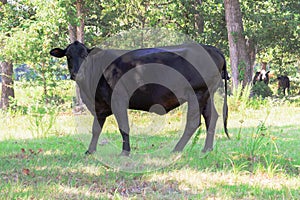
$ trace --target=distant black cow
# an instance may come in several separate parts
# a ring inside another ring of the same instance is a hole
[[[256,82],[260,81],[263,81],[267,86],[269,82],[269,75],[270,71],[261,70],[261,71],[255,73],[254,77],[253,78],[253,86]]]
[[[290,81],[288,77],[286,76],[280,75],[282,76],[278,76],[277,78],[278,82],[278,90],[279,92],[281,88],[282,90],[284,95],[286,94],[285,91],[287,90],[288,95],[290,92],[289,93],[290,87]]]
[[[154,112],[161,115],[166,113],[185,102],[188,102],[187,121],[184,132],[173,151],[181,151],[195,131],[200,125],[200,115],[202,114],[205,120],[207,134],[203,152],[212,150],[216,124],[218,116],[213,100],[213,96],[223,78],[225,81],[225,95],[223,107],[224,128],[228,139],[227,122],[228,111],[227,104],[227,79],[226,62],[224,57],[220,50],[212,46],[191,44],[167,47],[139,49],[131,51],[121,50],[103,50],[98,48],[90,49],[81,43],[76,41],[68,46],[66,49],[55,48],[50,51],[50,55],[60,58],[66,56],[71,79],[75,80],[79,86],[81,95],[84,102],[90,111],[94,116],[94,120],[92,134],[92,140],[86,153],[89,154],[95,152],[101,129],[107,117],[114,113],[123,139],[122,155],[129,155],[130,150],[129,135],[129,126],[128,122],[127,109],[133,109]]]

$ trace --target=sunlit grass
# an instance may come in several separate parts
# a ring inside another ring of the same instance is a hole
[[[300,186],[299,178],[293,177],[294,178],[287,177],[281,174],[275,177],[268,177],[263,173],[261,174],[259,173],[255,175],[251,174],[243,173],[236,174],[231,172],[220,172],[200,171],[189,168],[183,168],[179,170],[174,170],[170,172],[158,173],[152,174],[149,180],[161,182],[166,183],[172,180],[177,182],[182,190],[190,190],[193,194],[197,194],[199,191],[220,186],[221,185],[247,185],[251,187],[261,187],[261,189],[267,189],[281,190],[287,187],[291,190],[297,190]]]
[[[228,121],[229,127],[236,128],[240,127],[241,119],[243,123],[241,127],[254,127],[258,125],[260,121],[262,121],[266,120],[266,125],[269,126],[276,126],[299,125],[300,128],[300,107],[296,107],[290,106],[284,105],[286,106],[279,106],[281,107],[274,106],[267,108],[263,108],[258,110],[250,109],[244,110],[241,112],[231,112],[229,113],[230,117]]]

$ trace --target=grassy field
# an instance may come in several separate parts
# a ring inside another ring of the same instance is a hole
[[[232,139],[228,141],[220,128],[217,134],[213,151],[206,154],[200,153],[204,142],[205,134],[200,128],[181,154],[169,154],[180,135],[175,132],[180,130],[181,119],[184,114],[180,109],[172,113],[168,119],[172,122],[162,131],[147,132],[148,123],[157,117],[138,112],[130,112],[131,121],[139,122],[137,129],[132,132],[132,155],[129,159],[118,156],[121,150],[121,138],[113,117],[108,119],[100,139],[97,154],[89,156],[84,156],[90,137],[90,118],[86,115],[73,116],[70,107],[58,112],[42,111],[43,115],[1,113],[0,134],[0,199],[300,199],[300,109],[299,104],[269,100],[257,106],[233,105],[237,103],[229,97],[230,105],[229,129]],[[145,158],[149,153],[154,157]],[[131,167],[132,162],[137,165]],[[135,132],[143,132],[141,135]]]

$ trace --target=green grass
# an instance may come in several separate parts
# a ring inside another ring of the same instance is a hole
[[[300,142],[300,108],[297,104],[281,103],[277,105],[265,101],[263,106],[254,106],[260,109],[245,108],[240,112],[237,107],[230,110],[229,129],[231,140],[227,140],[220,125],[215,140],[214,151],[205,154],[201,153],[204,143],[205,134],[203,125],[181,154],[170,154],[180,135],[176,131],[180,131],[180,124],[185,111],[179,110],[171,114],[166,119],[136,111],[130,112],[130,121],[136,124],[131,134],[132,154],[130,158],[119,157],[122,141],[113,117],[108,118],[99,141],[98,150],[96,154],[89,156],[84,155],[90,139],[91,125],[91,118],[87,115],[74,116],[70,111],[59,112],[49,130],[44,134],[37,135],[32,128],[32,116],[12,113],[0,113],[1,122],[0,127],[0,199],[300,199],[300,156],[299,152]],[[166,121],[165,129],[160,131],[154,129],[148,130],[152,120]],[[40,122],[48,127],[51,116],[45,115]]]

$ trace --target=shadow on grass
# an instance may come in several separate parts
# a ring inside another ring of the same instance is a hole
[[[300,140],[297,127],[271,127],[272,134],[268,138],[275,137],[278,145],[278,150],[274,149],[267,154],[263,154],[270,146],[264,145],[257,155],[248,155],[245,149],[249,144],[253,131],[257,128],[250,128],[244,129],[240,138],[236,138],[237,129],[231,129],[232,140],[227,140],[223,134],[217,134],[215,150],[207,154],[201,154],[204,140],[204,134],[196,141],[194,146],[188,144],[179,160],[159,171],[144,173],[125,173],[102,164],[96,156],[85,156],[84,153],[87,148],[76,136],[72,135],[56,137],[55,136],[42,139],[20,140],[9,140],[0,142],[0,195],[11,199],[21,198],[29,198],[72,199],[76,198],[87,199],[130,197],[151,197],[155,199],[166,198],[205,197],[224,196],[235,197],[240,190],[240,197],[270,196],[275,197],[282,195],[286,197],[290,195],[299,197],[299,192],[293,189],[262,189],[258,186],[234,184],[228,186],[221,181],[214,186],[192,189],[185,187],[184,182],[171,177],[152,181],[151,176],[177,171],[178,177],[183,176],[180,171],[187,168],[199,172],[245,173],[255,173],[254,167],[261,167],[262,171],[268,168],[268,159],[273,159],[275,171],[267,172],[274,175],[278,172],[291,176],[298,176],[300,160],[297,148]],[[144,143],[156,148],[156,144],[169,138],[173,141],[171,136],[156,136]],[[111,138],[117,139],[122,137],[117,133],[111,133]],[[113,155],[117,156],[121,149],[121,140],[119,139],[118,150]],[[138,147],[132,151],[137,151],[141,148],[149,148],[135,145],[133,140],[131,145]],[[220,189],[224,191],[224,195],[220,194]],[[188,178],[193,174],[187,174]],[[197,181],[201,182],[201,178]]]

